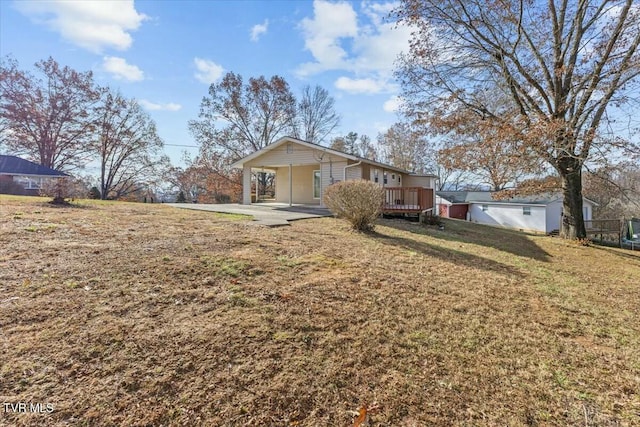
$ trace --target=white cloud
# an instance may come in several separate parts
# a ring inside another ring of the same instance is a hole
[[[106,0],[96,1],[69,1],[53,0],[51,1],[23,1],[15,2],[16,8],[35,22],[46,26],[52,30],[59,33],[64,39],[78,46],[95,53],[101,53],[106,47],[124,51],[132,45],[132,39],[130,32],[138,29],[142,22],[149,17],[136,11],[133,0],[115,1]]]
[[[311,52],[316,62],[303,64],[298,71],[300,75],[307,75],[326,70],[343,68],[348,55],[346,50],[341,46],[341,38],[356,37],[358,32],[357,16],[351,4],[344,2],[333,3],[323,0],[314,0],[314,15],[312,19],[304,18],[300,24],[305,41],[305,48]]]
[[[388,100],[384,102],[383,107],[384,111],[391,113],[397,112],[400,108],[402,103],[402,99],[398,96],[393,96],[388,99]]]
[[[386,86],[386,82],[372,79],[370,78],[354,79],[342,76],[337,79],[334,84],[336,88],[352,94],[374,94],[382,92]]]
[[[210,84],[216,82],[222,75],[224,71],[224,68],[212,61],[195,57],[194,61],[197,71],[194,76],[201,82],[206,84]]]
[[[335,83],[336,88],[352,93],[372,94],[383,92],[391,93],[397,91],[397,85],[393,83],[393,71],[396,59],[401,52],[408,50],[411,28],[384,21],[390,12],[398,4],[394,2],[376,3],[366,1],[361,3],[360,16],[357,15],[352,4],[344,2],[330,3],[325,0],[314,0],[314,17],[302,19],[300,25],[305,41],[305,48],[312,54],[314,61],[301,64],[297,69],[298,76],[303,77],[322,72],[339,70],[354,73],[353,77],[340,77]]]
[[[353,42],[353,50],[354,54],[353,69],[358,72],[367,71],[373,71],[389,77],[393,71],[395,61],[400,53],[409,50],[409,40],[411,37],[411,28],[404,26],[399,26],[394,23],[383,22],[383,17],[387,15],[386,9],[382,7],[377,8],[373,7],[365,10],[365,14],[371,19],[372,25],[363,28]]]
[[[262,34],[266,34],[268,30],[268,24],[269,24],[268,20],[265,20],[264,23],[254,25],[251,30],[251,40],[255,42],[259,40],[259,39]]]
[[[139,100],[139,104],[146,109],[152,111],[178,111],[183,107],[179,104],[173,103],[160,104],[156,103],[143,99]]]
[[[135,81],[140,81],[144,79],[144,74],[142,70],[134,65],[128,64],[124,58],[115,57],[111,56],[103,57],[102,69],[110,73],[115,79],[134,82]]]

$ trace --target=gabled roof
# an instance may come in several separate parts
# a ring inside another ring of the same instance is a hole
[[[418,175],[403,169],[390,165],[368,159],[358,156],[350,154],[314,143],[291,137],[286,136],[281,138],[269,145],[235,162],[230,166],[233,168],[242,168],[244,163],[248,162],[262,155],[263,154],[280,146],[287,142],[292,142],[314,149],[318,150],[354,161],[358,161],[377,166],[392,171],[394,171],[416,176],[428,176],[435,177],[435,175],[426,174]]]
[[[15,156],[7,155],[0,155],[0,175],[17,175],[40,176],[46,176],[50,177],[59,176],[68,176],[67,174],[32,162]]]
[[[563,198],[561,194],[557,192],[548,192],[534,195],[520,196],[504,199],[492,198],[496,192],[486,191],[437,191],[436,195],[454,204],[469,203],[513,204],[520,205],[538,205],[545,206]],[[584,197],[583,199],[593,204],[597,205],[596,203]]]

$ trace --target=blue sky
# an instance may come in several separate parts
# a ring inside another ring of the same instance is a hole
[[[288,81],[294,94],[299,95],[301,88],[307,84],[324,86],[336,100],[336,109],[343,119],[335,135],[343,135],[351,131],[368,135],[373,139],[398,119],[395,112],[399,88],[393,77],[393,63],[398,54],[408,48],[409,29],[397,27],[385,19],[395,3],[372,1],[221,1],[29,1],[15,2],[0,0],[0,55],[13,55],[23,69],[33,70],[33,63],[51,56],[60,63],[80,71],[93,70],[96,83],[120,89],[124,95],[138,99],[156,121],[160,135],[166,144],[195,145],[186,125],[189,120],[197,118],[200,102],[210,83],[219,81],[226,71],[232,71],[245,77],[281,75]],[[167,145],[164,151],[179,165],[183,148]],[[198,150],[186,148],[193,156]]]

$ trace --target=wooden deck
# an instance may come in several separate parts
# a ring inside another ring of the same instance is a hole
[[[587,236],[592,235],[594,240],[598,240],[597,238],[599,234],[599,241],[603,243],[606,242],[617,242],[618,246],[622,248],[623,221],[616,219],[597,219],[593,220],[584,220]]]
[[[420,213],[434,208],[433,189],[421,187],[385,187],[385,202],[383,208],[383,213],[388,214],[399,213],[397,214],[410,213]]]

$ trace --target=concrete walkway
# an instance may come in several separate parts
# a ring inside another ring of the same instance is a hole
[[[304,219],[332,216],[331,212],[327,209],[314,206],[304,205],[298,205],[290,206],[287,204],[269,203],[248,205],[234,204],[204,204],[182,203],[168,203],[169,206],[186,209],[201,210],[222,213],[247,215],[254,217],[254,224],[272,227],[290,225],[289,221]]]

